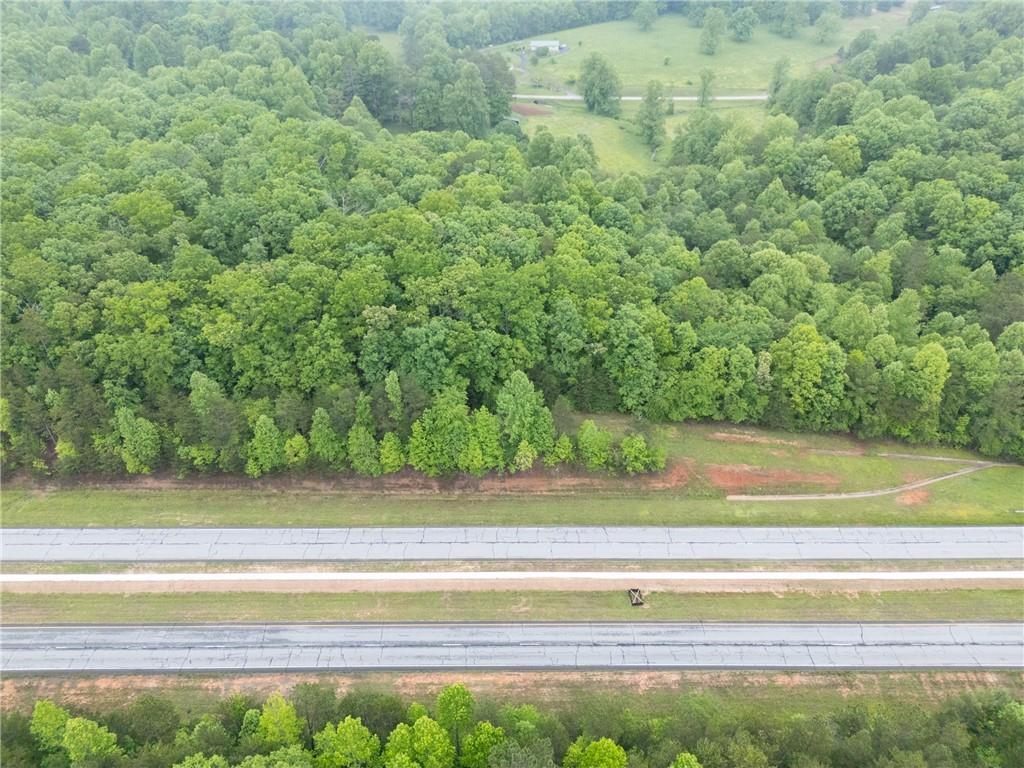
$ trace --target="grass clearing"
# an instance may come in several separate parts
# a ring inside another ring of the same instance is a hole
[[[691,26],[683,15],[663,13],[648,32],[641,32],[633,20],[614,21],[540,34],[530,39],[557,39],[569,47],[569,51],[553,56],[541,57],[536,65],[527,64],[525,72],[521,68],[522,61],[516,49],[529,44],[529,39],[499,46],[513,64],[520,92],[560,92],[574,88],[585,57],[594,52],[607,56],[621,79],[624,95],[640,95],[649,80],[659,79],[672,95],[695,95],[701,69],[710,68],[715,72],[715,87],[720,94],[763,92],[769,84],[772,64],[783,57],[789,57],[793,76],[804,76],[828,59],[865,29],[873,29],[882,40],[905,27],[909,12],[908,8],[869,16],[844,19],[837,38],[832,43],[818,44],[813,39],[813,29],[802,27],[795,38],[786,39],[759,24],[750,42],[740,43],[725,35],[718,53],[712,56],[699,53],[701,29]]]
[[[3,621],[6,626],[49,624],[141,624],[248,622],[443,621],[838,621],[1021,620],[1024,616],[1024,591],[1008,589],[965,589],[897,591],[794,590],[778,592],[649,593],[643,607],[631,608],[624,592],[456,591],[401,593],[280,593],[276,592],[93,594],[3,594]]]
[[[910,508],[901,504],[897,496],[822,502],[731,502],[721,498],[702,498],[665,492],[631,495],[588,494],[496,497],[466,494],[371,495],[294,491],[189,489],[173,490],[4,490],[4,527],[320,526],[485,525],[552,525],[567,524],[622,525],[1019,525],[1024,519],[1013,505],[1019,504],[1020,468],[992,468],[935,486],[928,504]]]
[[[252,485],[243,480],[209,484],[144,479],[138,485],[46,487],[6,483],[0,498],[3,527],[164,526],[554,525],[559,524],[633,525],[846,525],[1024,524],[1024,466],[998,466],[931,485],[912,495],[898,494],[862,499],[793,502],[727,501],[726,492],[753,493],[844,492],[885,488],[952,472],[980,458],[965,451],[914,447],[888,442],[867,443],[848,436],[792,433],[719,423],[683,424],[655,427],[673,465],[684,470],[682,479],[669,490],[652,490],[637,478],[595,478],[595,487],[573,489],[558,485],[560,475],[513,476],[508,491],[456,490],[424,481],[420,490],[413,485],[357,484],[347,487],[344,477],[334,485],[281,478]],[[637,426],[629,416],[603,415],[594,418],[619,435]],[[940,461],[913,457],[920,451],[954,460]],[[576,414],[561,428],[574,429],[586,415]],[[910,457],[886,457],[883,453],[905,453]],[[512,481],[529,481],[530,485],[516,486]]]
[[[663,14],[649,32],[641,32],[632,20],[615,21],[545,33],[534,38],[556,38],[570,47],[565,53],[541,58],[535,66],[516,50],[529,43],[527,39],[498,46],[513,65],[517,93],[577,93],[580,68],[586,56],[595,51],[609,57],[620,76],[624,95],[642,95],[650,79],[662,81],[668,95],[695,96],[701,70],[708,67],[715,72],[714,95],[742,95],[764,92],[768,86],[773,62],[784,57],[790,58],[792,75],[803,76],[824,63],[863,30],[872,29],[884,40],[905,26],[909,11],[895,8],[892,12],[844,19],[837,40],[826,45],[813,42],[813,30],[804,27],[794,39],[783,38],[760,24],[750,42],[738,43],[726,34],[720,52],[712,57],[699,53],[700,28],[692,27],[682,14]],[[606,118],[589,113],[581,103],[548,103],[548,114],[519,115],[524,130],[531,135],[544,125],[556,136],[588,135],[593,141],[601,167],[614,174],[655,172],[669,154],[665,145],[655,155],[643,144],[633,124],[639,103],[624,102],[620,118]],[[767,115],[762,102],[743,104],[719,104],[712,107],[729,120],[747,119],[757,127]],[[696,108],[695,104],[677,103],[666,121],[667,136],[672,137]]]
[[[583,104],[578,102],[552,102],[544,105],[548,114],[518,115],[523,130],[531,136],[543,125],[556,137],[574,137],[580,134],[589,136],[594,145],[600,167],[614,174],[628,173],[645,174],[657,172],[660,162],[668,157],[668,141],[654,156],[642,141],[635,126],[635,118],[640,106],[635,102],[624,102],[620,118],[602,117],[588,112]],[[758,127],[766,115],[763,103],[755,102],[747,104],[721,103],[711,108],[730,121],[744,119]],[[674,114],[666,117],[666,129],[669,140],[698,107],[685,102],[675,104]]]

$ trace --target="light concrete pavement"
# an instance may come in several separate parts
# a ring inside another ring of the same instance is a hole
[[[815,561],[838,560],[944,560],[1019,559],[1024,557],[1024,526],[904,527],[592,527],[241,528],[104,528],[0,529],[0,555],[5,562],[312,561],[596,560],[758,560]]]
[[[882,584],[894,584],[901,588],[926,589],[931,582],[941,587],[981,583],[994,587],[1024,587],[1024,570],[842,571],[627,571],[448,571],[285,571],[9,574],[0,575],[0,587],[7,592],[117,592],[306,590],[338,592],[354,592],[368,589],[395,592],[434,590],[566,590],[585,591],[638,588],[648,591],[690,591],[696,589],[775,589],[792,584],[831,584],[839,582],[854,588],[865,585],[878,590]]]
[[[812,669],[845,668],[1021,668],[1024,664],[1024,625],[1010,623],[962,624],[779,624],[754,623],[478,624],[381,624],[3,628],[0,632],[2,669],[5,673],[144,672],[193,672],[206,671],[499,668],[775,668]]]

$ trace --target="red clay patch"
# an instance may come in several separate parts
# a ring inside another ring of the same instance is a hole
[[[919,488],[902,493],[896,497],[896,503],[902,506],[916,506],[925,503],[930,497],[930,493],[927,489]]]
[[[531,116],[548,115],[552,113],[552,109],[535,104],[517,103],[510,106],[511,110],[518,114],[526,116]]]
[[[768,487],[775,488],[791,486],[813,485],[820,487],[837,487],[841,481],[838,476],[826,473],[804,473],[793,470],[767,468],[748,465],[736,464],[732,465],[708,465],[705,472],[713,486],[728,492],[745,491]]]
[[[688,484],[691,476],[691,468],[686,462],[679,462],[668,465],[663,473],[645,477],[647,487],[656,490],[667,490],[684,486]]]
[[[577,469],[548,469],[541,467],[515,474],[489,475],[481,478],[460,474],[432,479],[410,469],[378,478],[362,477],[352,474],[263,477],[256,481],[238,475],[194,476],[184,479],[165,474],[128,478],[82,477],[71,480],[51,480],[41,487],[22,477],[20,487],[26,487],[37,493],[64,488],[91,488],[136,491],[195,490],[240,490],[287,493],[295,492],[318,493],[366,493],[392,495],[426,495],[458,493],[490,495],[521,495],[566,494],[578,491],[615,492],[673,489],[686,485],[692,473],[686,461],[673,463],[662,473],[632,476],[591,473]]]

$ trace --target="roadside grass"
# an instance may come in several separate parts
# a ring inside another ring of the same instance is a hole
[[[344,477],[333,487],[284,478],[249,487],[230,482],[210,487],[169,480],[149,483],[150,488],[20,485],[8,481],[0,494],[0,524],[7,527],[62,526],[192,526],[523,525],[591,524],[606,525],[845,525],[1024,524],[1024,466],[997,466],[925,487],[909,496],[898,494],[862,499],[793,502],[727,501],[725,490],[713,484],[717,472],[730,473],[746,486],[732,490],[737,493],[844,492],[885,488],[950,473],[982,458],[962,450],[914,447],[892,442],[866,442],[844,435],[800,434],[722,423],[688,423],[648,426],[665,448],[671,464],[685,469],[685,482],[668,490],[648,490],[638,478],[603,478],[596,489],[559,490],[557,479],[532,478],[522,491],[487,492],[439,490],[425,481],[421,492],[409,484],[397,487],[364,485],[346,491]],[[592,417],[618,435],[646,426],[627,416],[604,414]],[[559,428],[574,430],[587,414],[572,414]],[[947,462],[911,457],[919,453],[955,459]],[[886,457],[883,452],[911,455]],[[771,483],[762,478],[778,473]]]
[[[685,696],[699,706],[717,706],[741,716],[746,712],[761,720],[768,711],[780,718],[807,717],[856,706],[871,712],[887,711],[893,701],[911,703],[925,711],[933,711],[971,690],[986,695],[1002,689],[1015,698],[1024,697],[1024,679],[1018,671],[864,671],[848,672],[720,670],[570,670],[506,671],[438,670],[429,672],[397,672],[209,674],[6,676],[0,710],[30,713],[37,698],[48,698],[62,705],[89,712],[119,709],[146,694],[164,697],[176,705],[184,717],[190,720],[215,710],[224,699],[237,692],[262,698],[276,692],[288,695],[298,683],[319,682],[332,687],[340,697],[353,690],[386,692],[430,704],[444,686],[459,682],[467,686],[475,695],[481,711],[495,711],[502,705],[529,704],[578,716],[581,711],[608,713],[609,718],[618,717],[623,708],[653,717],[675,708]]]
[[[855,500],[787,502],[731,501],[667,493],[500,496],[429,494],[409,495],[374,495],[299,491],[247,490],[4,490],[3,527],[312,526],[511,525],[939,525],[1021,525],[1019,492],[1022,469],[991,468],[931,487],[931,498],[917,506],[904,506],[895,495]]]
[[[313,593],[235,592],[103,594],[3,594],[3,620],[5,625],[73,624],[144,624],[250,622],[435,621],[873,621],[992,620],[1019,621],[1024,619],[1024,591],[1008,589],[968,589],[899,591],[799,590],[772,592],[675,593],[658,591],[645,596],[645,606],[631,607],[624,591],[593,592],[545,591],[446,591],[403,593]]]
[[[715,86],[721,94],[762,92],[768,87],[773,64],[781,58],[789,58],[793,76],[805,76],[848,43],[861,31],[871,28],[883,40],[905,26],[909,10],[845,19],[834,42],[823,44],[814,43],[812,27],[801,28],[795,38],[787,39],[770,31],[765,25],[758,25],[751,41],[740,43],[725,35],[718,53],[710,57],[699,52],[701,29],[692,27],[684,16],[677,14],[662,14],[648,32],[641,32],[632,20],[615,21],[549,32],[524,40],[498,46],[514,66],[520,92],[558,92],[579,87],[570,81],[578,79],[583,60],[593,52],[607,56],[621,79],[624,95],[641,95],[649,79],[659,79],[673,95],[692,95],[696,93],[700,70],[710,67],[715,73]],[[537,65],[528,65],[525,73],[519,69],[520,58],[515,49],[541,38],[559,40],[570,48],[565,53],[540,58]]]
[[[506,496],[438,493],[405,495],[269,490],[174,489],[166,490],[109,490],[87,489],[45,490],[3,489],[3,527],[316,526],[491,525],[840,525],[1022,525],[1020,488],[1024,470],[1014,467],[995,467],[928,487],[929,498],[913,507],[902,503],[899,495],[849,500],[789,502],[738,501],[662,492],[641,494],[511,495]]]

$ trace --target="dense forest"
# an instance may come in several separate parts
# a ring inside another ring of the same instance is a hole
[[[625,411],[649,422],[714,419],[973,447],[988,455],[1024,458],[1024,87],[1020,3],[971,3],[915,8],[909,28],[882,42],[867,31],[844,49],[837,63],[799,79],[777,64],[764,120],[728,119],[713,108],[694,110],[661,172],[646,177],[603,173],[588,137],[525,136],[507,114],[513,83],[507,61],[474,47],[569,23],[630,16],[636,3],[164,3],[5,3],[3,39],[3,390],[0,419],[4,469],[48,473],[247,472],[253,477],[288,468],[386,473],[409,465],[428,474],[522,470],[545,462],[645,471],[665,461],[639,430],[618,445],[593,421],[567,435],[560,411]],[[394,57],[368,28],[397,30],[403,51]]]
[[[441,690],[431,708],[378,691],[357,689],[338,699],[332,686],[304,682],[296,686],[289,700],[276,693],[262,702],[241,694],[223,701],[210,713],[186,718],[172,701],[145,694],[123,708],[89,716],[69,711],[45,699],[37,702],[31,716],[11,712],[2,721],[2,760],[5,768],[107,768],[228,768],[467,768],[691,768],[1008,768],[1024,764],[1024,706],[1002,691],[966,695],[930,709],[906,703],[847,705],[810,714],[740,706],[711,696],[685,695],[641,711],[604,698],[580,699],[570,710],[549,712],[529,704],[507,705],[477,700],[464,686],[456,684]]]

